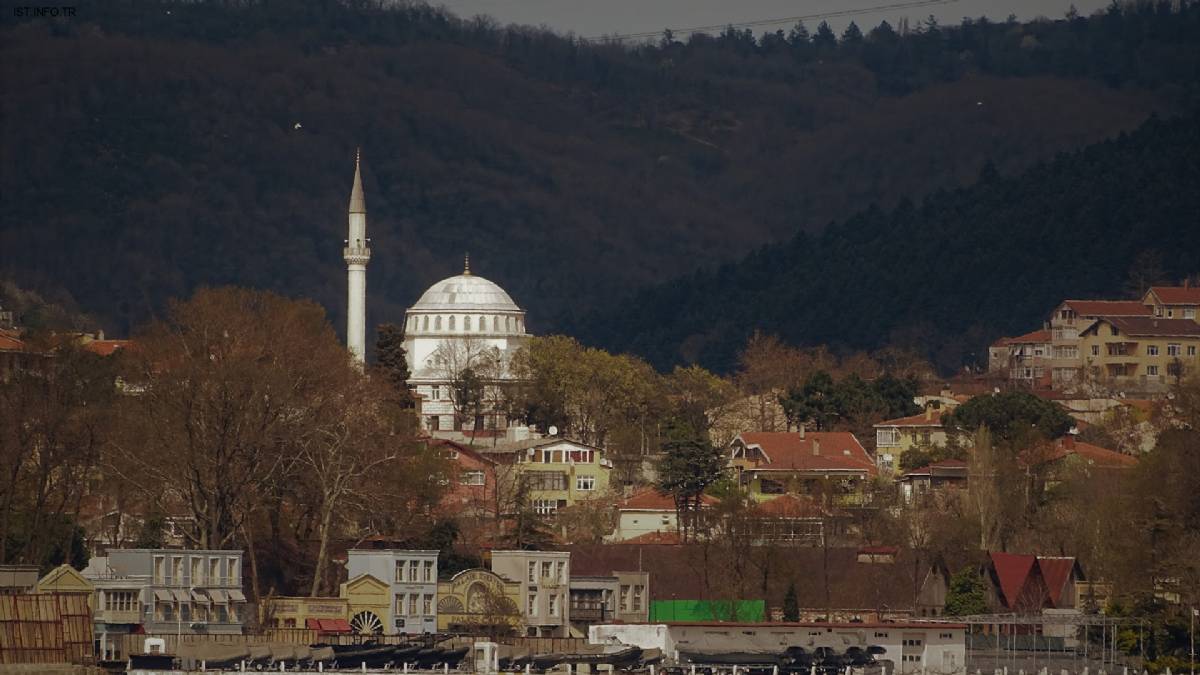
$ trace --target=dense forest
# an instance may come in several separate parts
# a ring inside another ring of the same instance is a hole
[[[286,0],[245,2],[124,0],[78,3],[75,17],[55,20],[16,17],[6,0],[0,35],[2,158],[0,162],[0,276],[50,297],[68,297],[118,335],[199,286],[236,283],[317,299],[341,323],[345,278],[340,253],[354,148],[361,145],[374,255],[371,267],[371,324],[395,319],[429,283],[457,271],[462,252],[470,250],[478,272],[502,284],[528,309],[536,332],[571,331],[593,342],[584,314],[603,301],[743,255],[762,245],[846,219],[873,203],[884,209],[970,183],[989,160],[1001,175],[1013,175],[1043,160],[1135,128],[1153,113],[1172,114],[1192,106],[1200,76],[1200,5],[1190,2],[1115,5],[1105,13],[1023,23],[968,20],[957,26],[887,24],[837,35],[822,25],[757,36],[734,28],[719,35],[672,36],[639,45],[593,43],[540,30],[458,18],[420,4]],[[643,332],[623,342],[665,362],[678,358],[676,348]],[[1091,260],[1083,277],[1055,277],[1064,288],[1084,290],[1115,271]],[[896,294],[920,294],[915,276],[897,270]],[[690,335],[698,318],[682,314],[671,334]],[[722,338],[695,352],[716,363]],[[955,288],[952,296],[972,307],[977,295]],[[863,329],[848,325],[846,337],[861,343]],[[892,310],[874,305],[860,321]]]
[[[659,367],[682,361],[698,362],[719,370],[732,370],[738,350],[755,330],[766,327],[793,344],[832,344],[859,349],[888,344],[927,355],[944,371],[966,364],[986,364],[986,344],[1000,334],[1016,334],[1037,329],[1058,302],[1069,297],[1138,297],[1148,282],[1174,282],[1200,272],[1200,191],[1200,114],[1165,121],[1154,119],[1135,132],[1037,166],[1016,177],[1004,178],[987,165],[975,186],[937,192],[918,204],[906,201],[889,211],[873,207],[816,235],[800,233],[787,243],[763,248],[740,261],[647,290],[591,324],[606,346],[641,353]]]

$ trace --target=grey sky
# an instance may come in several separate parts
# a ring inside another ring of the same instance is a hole
[[[660,31],[664,28],[682,28],[711,25],[721,25],[872,8],[902,3],[906,0],[697,0],[431,0],[431,4],[442,5],[459,16],[490,15],[503,24],[514,23],[548,27],[558,32],[572,32],[583,37]],[[913,25],[933,13],[941,23],[958,23],[965,16],[1004,20],[1010,13],[1025,21],[1040,16],[1059,18],[1066,12],[1072,0],[947,0],[940,4],[869,12],[851,16],[829,17],[829,22],[839,33],[853,19],[864,30],[887,18],[894,26],[898,18],[907,16]],[[1110,0],[1074,0],[1078,11],[1084,15],[1107,6]],[[778,28],[787,29],[794,21],[785,21],[775,25],[753,26],[755,34]],[[822,19],[805,20],[811,31]]]

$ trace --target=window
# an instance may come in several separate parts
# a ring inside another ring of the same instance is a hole
[[[203,559],[196,557],[190,558],[190,573],[191,583],[194,585],[203,585],[204,579]]]
[[[644,586],[639,584],[633,586],[631,604],[631,610],[635,612],[641,611],[643,602]]]
[[[903,646],[913,646],[918,647],[923,645],[923,639],[919,638],[907,638],[903,640]]]
[[[556,564],[556,577],[559,583],[563,584],[567,583],[566,572],[566,563],[562,561],[558,561]]]
[[[422,319],[422,331],[429,331],[429,317],[425,315]]]
[[[420,561],[416,560],[411,560],[409,563],[409,571],[408,580],[411,582],[417,582],[419,578],[419,574],[418,572],[420,565]]]
[[[542,561],[541,566],[541,577],[544,579],[553,579],[552,574],[552,563],[549,561]]]
[[[1110,333],[1112,336],[1116,336],[1120,335],[1120,333],[1119,329],[1115,326],[1110,326]]]
[[[227,559],[228,583],[231,585],[241,586],[242,581],[239,566],[240,560],[236,557],[231,557]]]
[[[428,426],[430,430],[435,431],[440,430],[440,417],[436,415],[432,415],[428,417]]]
[[[888,638],[889,634],[886,632],[878,632],[878,631],[874,633],[874,637],[877,638]]]
[[[900,443],[900,433],[898,429],[894,427],[877,429],[877,447],[898,447]]]
[[[535,513],[542,515],[548,515],[552,514],[557,510],[558,506],[557,500],[536,499],[538,500],[533,500],[533,508]]]
[[[395,581],[399,583],[405,581],[405,562],[401,560],[395,561]]]
[[[501,328],[500,321],[500,316],[493,316],[493,332],[500,332]]]
[[[894,464],[894,458],[892,454],[888,453],[880,453],[877,457],[877,466],[882,470],[890,472],[893,470]]]
[[[572,463],[580,463],[589,464],[594,462],[594,450],[570,450],[567,454],[568,461]]]
[[[480,486],[485,484],[485,478],[483,470],[473,470],[461,473],[460,482],[465,485],[469,485]]]
[[[526,472],[525,479],[530,490],[567,490],[567,474],[560,472],[544,471]]]
[[[551,595],[549,598],[549,616],[554,617],[559,616],[559,595]]]
[[[1183,318],[1187,319],[1196,320],[1196,309],[1192,308],[1185,308],[1183,311]]]
[[[621,585],[619,592],[620,611],[625,612],[629,611],[631,591],[631,585]]]
[[[165,583],[165,556],[154,556],[154,582],[157,584],[161,584]]]
[[[395,614],[401,616],[405,615],[406,603],[406,594],[397,594],[395,597]]]
[[[581,491],[591,491],[595,489],[595,477],[591,476],[577,476],[576,485],[576,490]]]
[[[538,613],[537,608],[537,598],[535,594],[529,594],[527,602],[527,614],[532,617],[536,617]]]
[[[434,576],[434,561],[425,561],[423,567],[424,571],[423,580],[428,583],[435,581]]]
[[[470,331],[472,326],[471,316],[464,316],[464,331]]]
[[[430,387],[431,400],[438,401],[442,400],[441,391],[440,385],[434,385]]]
[[[953,639],[953,634],[951,633],[940,633],[939,636],[940,639]]]
[[[104,609],[109,611],[124,612],[137,611],[137,606],[136,593],[132,591],[104,591]]]
[[[213,583],[217,583],[220,577],[220,570],[219,568],[220,562],[219,558],[209,558],[209,566],[208,579]]]
[[[419,595],[414,593],[408,596],[408,610],[409,608],[408,616],[417,616],[418,603]]]
[[[1099,345],[1092,345],[1091,348],[1091,355],[1094,356],[1099,356],[1100,352],[1100,348]]]
[[[439,332],[442,328],[442,317],[438,315],[435,319],[435,330],[439,330]]]
[[[1146,352],[1147,356],[1159,356],[1159,349],[1157,345],[1148,345],[1146,348]]]
[[[1193,357],[1197,355],[1197,345],[1188,345],[1186,352],[1188,356]]]
[[[528,582],[533,583],[537,581],[536,577],[537,567],[537,563],[531,560],[528,564]]]
[[[451,315],[448,320],[448,329],[452,331],[456,329],[456,317],[453,315]]]
[[[512,317],[506,317],[505,322],[506,332],[512,332],[513,322]]]
[[[169,582],[176,585],[184,583],[184,564],[182,556],[177,556],[172,558],[172,577]]]
[[[427,594],[423,596],[423,615],[429,616],[433,614],[433,595]]]
[[[1155,376],[1159,375],[1159,370],[1157,365],[1147,365],[1146,368],[1146,376]]]
[[[1180,356],[1182,352],[1180,343],[1170,343],[1167,347],[1167,356]]]

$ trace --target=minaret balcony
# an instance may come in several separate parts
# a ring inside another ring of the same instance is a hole
[[[369,260],[371,256],[371,251],[369,247],[355,246],[350,247],[345,247],[343,255],[345,261],[349,264],[366,264]]]

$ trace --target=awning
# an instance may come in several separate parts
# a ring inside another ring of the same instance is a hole
[[[190,602],[191,598],[187,590],[179,589],[173,589],[173,593],[176,600],[182,603],[186,603]]]
[[[223,604],[227,604],[228,601],[226,596],[225,591],[217,589],[210,589],[208,592],[214,603]]]
[[[155,589],[154,594],[156,599],[165,602],[174,602],[174,597],[169,590],[161,589]]]
[[[203,592],[192,588],[191,593],[191,597],[194,602],[205,604],[209,604],[211,602],[209,598],[203,594]]]
[[[326,633],[350,633],[352,630],[347,620],[339,618],[337,619],[319,619],[320,631]]]
[[[313,618],[307,618],[305,624],[307,629],[311,630],[320,631],[321,629],[320,620]]]
[[[236,602],[246,602],[246,598],[241,590],[234,589],[227,592],[231,601]]]

